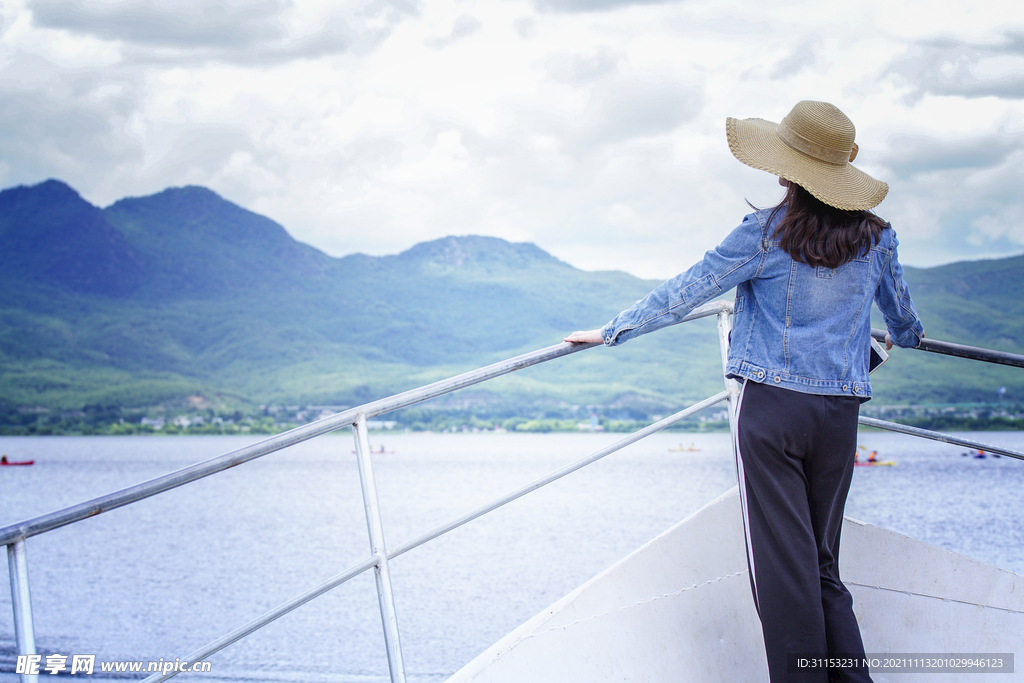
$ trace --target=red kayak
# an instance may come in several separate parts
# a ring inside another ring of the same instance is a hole
[[[29,460],[27,461],[8,461],[0,462],[0,466],[26,466],[34,464],[34,460]]]

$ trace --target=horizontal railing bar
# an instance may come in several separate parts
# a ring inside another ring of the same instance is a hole
[[[921,344],[915,349],[935,353],[960,357],[986,362],[1020,367],[1024,367],[1024,355],[970,346],[949,342],[925,338],[921,340]],[[886,330],[872,329],[870,335],[880,342],[885,342]]]
[[[133,486],[81,503],[0,528],[0,545],[49,531],[155,495],[352,424],[362,412],[369,418],[404,408],[528,367],[575,353],[601,344],[575,344],[563,342],[408,391],[353,408],[268,438],[255,444],[227,453]],[[716,315],[721,311],[731,310],[732,302],[716,301],[697,308],[680,322]]]
[[[0,544],[7,544],[19,538],[25,538],[40,534],[136,502],[287,447],[332,430],[333,428],[298,433],[299,428],[283,433],[249,446],[195,464],[135,485],[80,503],[0,528]]]
[[[190,664],[206,660],[210,656],[308,602],[375,566],[377,562],[377,557],[371,557],[341,573],[297,597],[288,601],[241,627],[180,659]],[[169,679],[180,672],[170,672],[166,674],[157,674],[143,679],[142,683],[155,683]]]
[[[611,445],[565,466],[517,490],[480,507],[465,515],[440,526],[411,541],[397,547],[388,553],[388,558],[392,559],[482,516],[527,494],[609,455],[650,435],[669,427],[690,416],[727,399],[729,395],[729,391],[723,391],[673,415],[642,429]]]
[[[930,439],[951,444],[964,446],[1024,460],[1024,453],[1013,450],[956,437],[947,434],[863,416],[858,421],[863,425]]]

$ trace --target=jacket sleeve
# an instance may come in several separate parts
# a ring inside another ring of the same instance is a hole
[[[884,266],[874,299],[883,316],[890,338],[895,345],[905,348],[910,348],[919,346],[924,333],[924,329],[910,295],[908,286],[903,278],[903,270],[899,262],[897,250],[898,240],[893,230],[892,237],[892,247],[888,261]]]
[[[631,307],[621,312],[602,329],[603,343],[608,346],[616,346],[635,337],[678,323],[695,308],[746,280],[755,276],[764,259],[763,230],[757,218],[752,213],[713,250],[706,252],[704,258],[688,270],[665,282]]]

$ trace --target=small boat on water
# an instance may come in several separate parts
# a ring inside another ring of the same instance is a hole
[[[10,461],[5,458],[2,460],[0,460],[0,466],[28,466],[34,464],[34,460],[18,461]]]
[[[671,452],[698,452],[701,450],[692,444],[688,447],[684,447],[681,443],[678,448],[669,448],[668,450]]]
[[[973,451],[961,453],[962,456],[971,456],[977,459],[984,459],[989,456],[996,458],[1002,457],[997,453],[987,453],[983,450],[978,449]]]
[[[877,458],[877,450],[872,450],[868,455],[867,460],[861,460],[857,451],[854,455],[854,462],[855,466],[893,466],[897,463],[893,460],[882,461]],[[859,449],[866,452],[867,448],[861,445]]]

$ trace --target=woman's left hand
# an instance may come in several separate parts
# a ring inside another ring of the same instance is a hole
[[[577,343],[603,343],[602,330],[600,329],[594,329],[596,330],[584,331],[577,331],[564,338],[564,342]]]

